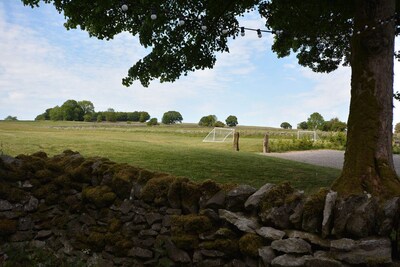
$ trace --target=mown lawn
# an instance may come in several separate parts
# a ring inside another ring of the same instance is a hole
[[[340,170],[267,157],[258,154],[262,149],[263,134],[267,131],[273,131],[273,129],[257,127],[242,127],[237,129],[241,133],[240,142],[240,152],[233,151],[231,143],[203,143],[202,140],[211,129],[189,124],[166,126],[149,127],[138,124],[120,124],[69,122],[10,122],[0,121],[0,149],[3,153],[15,156],[19,154],[29,154],[42,150],[51,156],[62,152],[67,149],[78,151],[85,157],[94,156],[103,156],[120,163],[125,163],[155,171],[166,172],[178,176],[188,177],[195,180],[213,179],[222,183],[250,184],[258,187],[268,182],[277,183],[284,181],[290,181],[292,185],[307,192],[313,191],[320,187],[327,186],[339,175]]]

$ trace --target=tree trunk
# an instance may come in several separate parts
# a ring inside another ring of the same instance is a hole
[[[351,44],[351,66],[352,70],[351,85],[351,99],[348,126],[347,141],[344,164],[341,176],[333,183],[332,187],[343,195],[356,194],[366,192],[384,197],[400,195],[400,183],[394,168],[392,150],[393,91],[394,37],[395,33],[394,22],[381,25],[377,21],[387,19],[395,14],[395,0],[356,0],[356,12],[354,22],[355,29]],[[357,30],[361,30],[361,34],[357,34]],[[369,29],[364,30],[367,24]],[[371,28],[376,25],[376,30]]]

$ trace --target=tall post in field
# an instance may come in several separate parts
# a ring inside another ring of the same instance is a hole
[[[239,151],[239,132],[234,131],[236,132],[234,132],[233,148],[235,151]]]
[[[267,153],[271,152],[269,150],[269,136],[267,132],[264,137],[263,144],[263,153]]]

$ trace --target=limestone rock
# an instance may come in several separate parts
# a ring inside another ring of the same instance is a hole
[[[349,251],[332,251],[332,256],[337,260],[344,261],[351,264],[367,264],[367,263],[371,265],[376,264],[383,264],[392,262],[391,255],[391,244],[390,239],[386,238],[366,238],[357,240],[354,248]]]
[[[382,236],[388,236],[391,232],[394,226],[394,222],[396,222],[399,220],[400,212],[400,197],[396,197],[389,200],[384,204],[378,220],[378,234]]]
[[[293,213],[289,216],[289,220],[292,225],[293,225],[295,229],[301,229],[302,223],[302,217],[304,209],[304,204],[301,200],[293,210]]]
[[[243,261],[236,259],[235,259],[230,263],[231,265],[229,266],[236,267],[247,267],[246,265]]]
[[[145,249],[138,247],[134,247],[128,252],[128,256],[133,257],[137,257],[142,258],[149,259],[153,257],[153,254],[151,250]]]
[[[179,265],[179,263],[185,264],[186,263],[190,263],[191,261],[189,254],[185,251],[177,248],[170,240],[166,240],[165,245],[168,255],[169,258],[173,261]]]
[[[375,198],[368,198],[363,204],[356,208],[349,218],[346,225],[346,231],[357,238],[366,237],[373,233],[375,226],[375,221],[378,204]]]
[[[222,252],[217,250],[202,250],[200,251],[202,255],[206,257],[213,258],[224,257],[225,255],[226,254]]]
[[[244,208],[244,204],[249,197],[254,193],[256,192],[256,188],[253,187],[248,185],[239,185],[239,186],[232,190],[227,193],[226,198],[226,209],[232,211],[239,211],[243,209]]]
[[[313,257],[306,255],[308,256],[297,257],[293,255],[285,254],[275,258],[271,263],[272,267],[301,267],[305,266],[306,259],[312,258]]]
[[[259,254],[260,257],[265,266],[270,266],[270,265],[272,261],[276,256],[276,255],[273,249],[269,246],[264,246],[266,247],[263,247],[258,250]]]
[[[220,218],[225,220],[234,225],[240,230],[244,232],[251,233],[255,233],[255,230],[260,228],[259,224],[255,218],[248,218],[239,213],[235,213],[227,210],[220,209],[219,212],[219,216]]]
[[[299,231],[295,230],[286,230],[285,232],[288,237],[291,238],[299,238],[307,241],[311,243],[312,244],[317,245],[321,247],[330,248],[331,244],[332,243],[328,240],[320,238],[318,235],[306,232]]]
[[[221,190],[218,192],[207,201],[204,208],[217,209],[215,210],[220,209],[225,207],[225,200],[226,198],[224,190]]]
[[[333,259],[320,257],[318,258],[309,258],[305,259],[305,266],[308,267],[341,267],[343,266],[342,263]]]
[[[269,222],[276,227],[281,229],[290,228],[290,219],[289,221],[291,210],[287,205],[282,205],[284,206],[275,207],[271,208],[267,216],[263,216],[263,214],[259,215],[264,223],[268,223]]]
[[[268,183],[267,183],[250,196],[246,201],[244,205],[247,211],[248,210],[257,210],[259,206],[261,200],[265,193],[266,194],[276,185]]]
[[[34,198],[36,197],[31,196],[28,203],[24,206],[24,211],[31,212],[36,211],[38,207],[39,203],[38,199]]]
[[[8,211],[13,209],[13,206],[9,201],[5,200],[0,200],[0,211]]]
[[[286,253],[290,253],[307,254],[311,253],[311,245],[307,242],[301,239],[297,238],[287,238],[289,239],[280,240],[276,240],[271,243],[271,247],[275,250]]]
[[[353,250],[356,246],[356,241],[346,238],[341,238],[343,239],[333,240],[331,242],[331,249],[334,250],[349,251]]]
[[[356,208],[359,207],[368,200],[368,199],[367,195],[360,195],[356,196],[352,196],[346,199],[338,199],[335,206],[334,211],[334,225],[331,233],[340,238],[341,237],[345,234],[346,226],[347,223],[349,218]]]
[[[333,219],[333,211],[334,207],[337,197],[337,192],[330,191],[326,196],[323,214],[322,229],[322,237],[326,237],[330,234],[331,230],[331,226]]]
[[[271,227],[261,227],[261,228],[256,230],[256,233],[261,236],[267,239],[272,240],[277,240],[281,239],[285,236],[285,232],[283,231],[278,230]]]
[[[163,218],[164,217],[160,214],[158,213],[147,213],[145,216],[145,218],[148,224],[151,225],[155,223],[156,222],[161,222]]]

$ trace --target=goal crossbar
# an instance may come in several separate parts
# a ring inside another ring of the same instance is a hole
[[[226,141],[228,137],[233,137],[234,129],[229,129],[225,128],[215,127],[214,129],[209,132],[207,136],[203,139],[203,142],[224,142]]]
[[[309,139],[313,139],[311,140],[316,141],[318,137],[317,132],[315,131],[298,131],[297,134],[297,139],[305,138],[303,137],[306,136],[311,136],[313,137]]]

